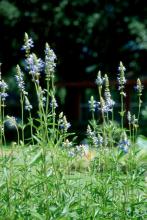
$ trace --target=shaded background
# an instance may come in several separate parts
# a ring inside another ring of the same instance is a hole
[[[16,84],[14,79],[16,63],[23,63],[23,54],[20,50],[23,43],[24,32],[27,32],[33,39],[35,43],[35,51],[43,58],[43,54],[45,42],[49,42],[50,45],[54,50],[58,58],[56,72],[57,81],[61,83],[57,93],[59,102],[64,110],[67,116],[74,126],[80,129],[89,116],[87,106],[87,102],[91,94],[96,91],[95,87],[88,88],[74,87],[67,86],[63,83],[72,82],[78,82],[89,81],[94,82],[98,69],[104,73],[108,73],[111,80],[115,79],[118,72],[117,68],[120,60],[123,62],[127,69],[127,78],[131,80],[139,77],[143,80],[147,79],[147,0],[136,0],[132,1],[124,0],[81,0],[31,0],[27,1],[23,0],[2,0],[0,3],[0,62],[2,62],[2,72],[3,76],[10,86],[10,92],[8,100],[8,105],[7,112],[11,114],[19,114],[19,108],[17,100],[19,99],[16,89]],[[146,87],[143,96],[144,102],[142,120],[143,127],[145,124],[145,118],[147,118],[147,110],[145,106],[147,102]],[[129,106],[135,113],[136,103],[132,90],[131,97],[131,104]],[[147,134],[146,130],[143,128],[142,133]],[[75,92],[80,91],[80,95]],[[113,96],[117,96],[114,92]]]

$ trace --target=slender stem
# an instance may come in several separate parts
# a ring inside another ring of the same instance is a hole
[[[123,98],[123,94],[121,94],[121,127],[123,130],[123,125],[124,127],[123,123],[124,125],[124,109]]]
[[[53,121],[53,125],[52,126],[54,132],[55,129],[55,110],[53,105],[52,108],[52,113]]]
[[[101,90],[102,90],[101,86],[98,86],[98,91],[99,95],[100,105],[101,105],[101,97],[102,99]],[[104,113],[102,111],[102,117],[104,123],[105,120]],[[101,107],[102,107],[103,106],[101,106]]]
[[[138,103],[139,101],[138,110],[138,116],[137,117],[139,123],[140,112],[141,106],[141,100],[139,95],[139,98]]]
[[[136,136],[137,138],[138,130],[139,122],[140,114],[141,104],[142,102],[140,96],[142,95],[139,95],[138,102],[138,112],[137,121],[138,125],[136,129]]]
[[[41,114],[42,124],[43,126],[43,121],[44,119],[45,132],[45,136],[46,134],[45,140],[46,138],[48,143],[49,142],[48,131],[48,127],[47,118],[47,114],[45,114],[45,110],[44,109],[43,104],[44,103],[40,102],[40,108]],[[42,116],[43,116],[43,117],[42,118]],[[43,130],[43,132],[44,132],[44,131]]]
[[[39,115],[40,119],[40,123],[42,127],[42,134],[44,137],[44,133],[45,134],[45,138],[44,139],[48,141],[46,142],[49,142],[48,131],[47,118],[47,114],[46,116],[42,101],[42,97],[40,97],[41,94],[40,89],[38,85],[38,84],[35,83],[35,87],[38,99]],[[44,132],[44,125],[45,127],[45,133]]]
[[[31,136],[32,144],[34,145],[33,132],[33,121],[30,110],[29,112],[29,116],[30,124]]]
[[[2,101],[0,96],[0,144],[2,148],[3,143],[2,136]]]
[[[4,109],[5,105],[4,104],[4,100],[2,103],[2,108],[3,106],[2,111],[2,121],[3,133],[2,132],[3,135],[4,145],[6,145],[5,130],[4,125],[4,112],[5,114]]]
[[[103,125],[103,134],[104,142],[104,146],[106,146],[106,134],[105,127],[106,123],[105,116],[103,111],[101,111],[102,115]],[[102,105],[101,101],[102,97],[101,93],[102,87],[100,86],[98,86],[98,90],[100,102],[101,108],[102,110]]]
[[[105,148],[106,146],[106,138],[107,140],[106,129],[105,130],[106,123],[105,116],[103,111],[100,112],[102,112],[103,126],[103,132],[104,144]]]
[[[55,130],[55,110],[53,105],[52,104],[52,109],[53,123],[53,130]],[[51,79],[51,83],[53,92],[53,97],[55,93],[54,81],[54,77],[52,75]]]
[[[132,137],[133,141],[133,144],[135,144],[135,133],[134,124],[133,126],[132,133],[133,139]]]
[[[15,125],[17,133],[17,143],[19,146],[20,141],[19,132],[17,125]]]
[[[47,118],[47,114],[46,116],[45,111],[43,107],[43,104],[41,104],[41,108],[43,116],[45,126],[45,130],[47,142],[49,142],[48,131],[48,127]]]
[[[54,94],[55,92],[54,79],[54,75],[52,75],[51,80],[51,84],[52,88],[51,88],[53,91]]]
[[[47,94],[46,107],[46,117],[48,115],[49,103],[49,96],[50,98],[49,91],[49,79],[47,79]]]
[[[130,139],[130,141],[132,137],[130,136],[132,135],[131,132],[131,124],[129,122],[129,127]]]
[[[22,136],[22,141],[24,146],[24,97],[21,91],[20,97],[21,109],[21,119],[22,121],[21,126]]]

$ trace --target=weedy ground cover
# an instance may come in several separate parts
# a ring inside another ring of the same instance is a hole
[[[76,141],[75,135],[68,132],[71,125],[67,119],[63,112],[57,113],[58,105],[55,96],[56,90],[54,85],[56,60],[56,56],[54,52],[47,43],[45,47],[45,57],[44,61],[31,51],[34,46],[34,41],[25,34],[24,44],[22,49],[25,53],[25,66],[20,68],[17,64],[15,77],[20,94],[20,100],[21,122],[12,116],[5,116],[5,109],[8,87],[0,75],[0,143],[1,147],[0,156],[0,219],[58,219],[62,220],[75,219],[83,220],[88,219],[113,219],[118,220],[123,219],[130,219],[139,220],[147,218],[146,207],[146,164],[147,154],[146,149],[141,149],[137,146],[136,141],[138,133],[141,102],[141,97],[143,88],[140,79],[137,80],[136,91],[138,98],[138,113],[136,116],[130,112],[126,112],[124,104],[126,79],[125,74],[126,70],[121,61],[118,71],[118,91],[120,95],[121,108],[119,113],[121,119],[120,124],[116,123],[114,118],[113,109],[116,102],[112,99],[109,84],[109,77],[105,74],[103,78],[99,70],[96,80],[98,91],[98,101],[92,96],[89,101],[89,109],[91,112],[92,118],[88,125],[84,142],[78,145]],[[37,112],[37,116],[35,119],[32,115],[33,106],[30,102],[30,97],[26,89],[25,74],[30,75],[32,80],[31,85],[36,92]],[[16,142],[13,142],[9,148],[6,145],[5,129],[8,125],[15,129],[17,136]],[[46,87],[47,88],[43,89],[40,82],[45,77]],[[25,132],[30,129],[30,138],[25,139]],[[128,121],[128,128],[125,128],[124,123],[126,116]],[[28,121],[26,123],[23,115],[27,114]]]

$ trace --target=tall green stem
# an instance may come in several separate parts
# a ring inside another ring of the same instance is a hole
[[[17,143],[19,147],[20,141],[19,131],[17,125],[15,125],[17,133]]]
[[[3,106],[2,111],[2,125],[3,129],[2,136],[3,134],[4,145],[6,145],[5,131],[4,124],[4,114],[5,116],[4,112],[4,109],[5,105],[3,100],[2,104],[2,108]]]
[[[38,85],[38,84],[35,83],[35,87],[38,100],[39,114],[40,120],[40,124],[42,128],[42,136],[43,134],[45,141],[46,139],[48,143],[49,140],[48,133],[48,131],[47,116],[44,109],[42,99],[41,89]],[[44,135],[45,133],[45,137]]]
[[[50,98],[49,91],[49,79],[47,79],[47,94],[46,107],[46,116],[48,116],[49,104],[49,96]]]
[[[121,126],[122,130],[124,126],[124,107],[123,98],[123,94],[121,94]],[[124,91],[120,92],[123,93],[123,92]]]
[[[98,86],[98,90],[100,101],[101,109],[103,124],[103,131],[104,145],[106,148],[106,138],[107,140],[105,127],[106,126],[106,122],[104,113],[103,108],[103,103],[104,101],[101,94],[102,86]]]
[[[2,112],[1,101],[1,97],[0,99],[0,143],[1,147],[3,143],[2,140]]]
[[[24,146],[24,97],[21,91],[20,97],[21,109],[21,126],[22,136],[22,140]]]
[[[30,110],[29,112],[29,116],[30,126],[31,136],[32,144],[34,145],[33,131],[33,121]]]
[[[138,134],[139,121],[140,117],[140,115],[141,105],[142,101],[140,97],[141,97],[141,94],[139,94],[138,103],[138,110],[137,121],[136,134],[136,138]]]

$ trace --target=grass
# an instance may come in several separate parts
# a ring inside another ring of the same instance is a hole
[[[145,170],[145,163],[147,156],[142,152],[131,152],[126,155],[123,154],[116,149],[102,149],[95,153],[95,156],[91,161],[85,157],[81,158],[77,156],[73,158],[69,157],[66,150],[57,148],[46,147],[46,173],[44,173],[44,164],[43,153],[38,146],[33,147],[29,146],[22,149],[18,148],[7,150],[5,155],[1,156],[0,165],[0,219],[128,219],[146,219],[146,193]]]

